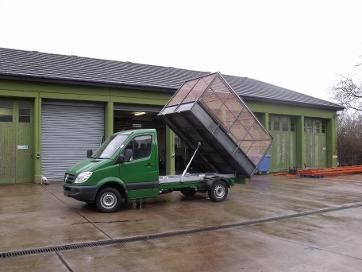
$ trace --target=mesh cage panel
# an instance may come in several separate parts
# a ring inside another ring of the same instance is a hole
[[[228,99],[230,94],[232,94],[228,88],[225,84],[220,78],[216,78],[213,82],[210,87],[216,94],[220,100],[220,101],[224,102],[227,98]]]
[[[239,122],[235,122],[232,127],[231,127],[229,132],[233,137],[236,141],[238,144],[238,142],[248,138],[248,132],[243,125]]]
[[[221,104],[217,112],[217,113],[216,117],[223,126],[223,128],[227,130],[228,131],[230,127],[235,121],[236,118],[235,117],[231,112],[225,105],[226,104]]]
[[[230,111],[235,117],[236,118],[240,115],[244,108],[243,107],[239,102],[239,101],[235,99],[234,95],[229,95],[227,99],[224,102],[224,104],[228,107]]]
[[[194,87],[197,82],[197,80],[193,80],[185,83],[179,90],[168,104],[167,106],[172,106],[180,104],[185,98],[189,93],[193,87]]]
[[[250,141],[240,141],[239,147],[242,149],[245,154],[248,154],[248,152],[251,147],[253,143]]]
[[[210,88],[209,89],[205,91],[201,98],[203,101],[204,106],[208,106],[208,104],[213,102],[216,101],[220,104],[221,104],[221,102],[218,98],[214,91]]]
[[[267,131],[261,126],[254,115],[250,112],[245,104],[225,82],[221,78],[217,77],[213,81],[207,90],[203,94],[200,99],[201,104],[206,107],[222,127],[249,158],[255,165],[259,164],[270,145],[271,141],[271,138]]]
[[[183,103],[186,103],[196,101],[202,94],[209,85],[216,75],[210,75],[199,79],[195,86],[193,88],[188,94],[184,100]]]
[[[205,92],[204,93],[200,101],[204,102],[202,104],[213,114],[216,119],[220,114],[220,109],[223,104],[219,99],[213,90],[210,89]]]
[[[247,153],[247,155],[252,162],[257,166],[262,158],[263,153],[260,152],[260,147],[258,143],[260,142],[253,142]]]

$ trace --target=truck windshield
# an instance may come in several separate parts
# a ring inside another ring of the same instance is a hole
[[[113,135],[107,139],[93,155],[92,158],[99,159],[110,159],[114,154],[122,145],[124,141],[128,138],[128,135],[120,134],[116,135]]]

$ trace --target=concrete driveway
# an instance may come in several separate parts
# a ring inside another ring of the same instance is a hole
[[[292,178],[268,175],[255,177],[244,185],[236,185],[230,192],[228,200],[222,203],[211,203],[203,194],[187,200],[176,192],[146,202],[142,209],[130,208],[111,214],[98,213],[95,208],[63,196],[61,183],[47,186],[35,185],[12,185],[0,187],[0,260],[0,267],[6,271],[185,271],[360,271],[362,266],[362,175],[354,175],[320,179]],[[23,251],[21,256],[13,251]]]

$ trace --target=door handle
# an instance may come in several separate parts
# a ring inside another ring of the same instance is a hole
[[[147,167],[151,167],[152,166],[151,163],[147,163],[146,166]]]

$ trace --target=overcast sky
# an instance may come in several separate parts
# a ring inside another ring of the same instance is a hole
[[[12,48],[135,62],[214,72],[218,71],[227,74],[250,77],[325,99],[330,97],[328,91],[341,74],[355,74],[353,66],[362,60],[362,1],[322,1],[314,0],[288,1],[270,0],[230,1],[226,0],[214,1],[169,1],[120,1],[96,1],[86,0],[36,1],[0,0],[0,47]]]

